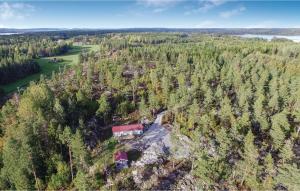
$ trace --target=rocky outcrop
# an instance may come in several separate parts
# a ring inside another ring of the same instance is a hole
[[[198,190],[195,184],[195,179],[192,175],[188,174],[187,174],[180,180],[179,181],[174,189],[177,190],[193,191],[197,191]]]
[[[154,143],[145,150],[141,158],[137,161],[132,164],[132,166],[138,167],[142,167],[146,165],[153,164],[159,164],[163,163],[169,154],[169,150],[168,147],[165,146],[163,142],[158,142],[160,143]]]

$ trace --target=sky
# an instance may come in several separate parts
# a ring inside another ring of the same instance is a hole
[[[64,1],[54,0],[47,1],[43,0],[29,1],[28,0],[18,1],[11,0],[7,1],[0,1],[0,28],[103,28],[107,29],[124,28],[300,28],[300,1],[264,1],[258,0],[254,1],[222,0],[109,0],[98,0],[90,1],[68,0]]]

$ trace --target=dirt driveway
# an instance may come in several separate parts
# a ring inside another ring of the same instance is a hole
[[[142,151],[146,149],[152,145],[155,144],[159,143],[163,143],[166,147],[170,147],[171,145],[170,138],[170,134],[169,130],[168,130],[161,125],[162,123],[162,119],[164,115],[164,112],[163,112],[159,114],[158,114],[156,119],[154,123],[148,128],[141,137],[137,138],[126,143],[126,145],[134,149],[136,149]]]

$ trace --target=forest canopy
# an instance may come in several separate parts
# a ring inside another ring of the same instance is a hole
[[[20,36],[14,36],[9,38],[5,37],[0,38],[0,85],[6,84],[35,73],[39,72],[40,68],[38,64],[35,60],[36,58],[43,57],[58,55],[62,54],[67,52],[70,47],[66,42],[57,40],[44,36],[40,37]]]
[[[100,36],[79,36],[69,39],[74,42],[91,43],[99,45],[99,51],[84,52],[79,55],[78,64],[72,68],[53,75],[51,79],[32,83],[21,95],[17,94],[2,107],[0,118],[0,166],[1,170],[0,189],[67,189],[76,188],[80,190],[105,188],[108,179],[113,180],[116,189],[142,189],[139,185],[132,180],[130,170],[120,181],[115,174],[107,175],[107,171],[113,163],[112,159],[118,143],[106,133],[103,127],[110,127],[115,124],[114,117],[134,121],[131,117],[134,113],[138,119],[145,117],[151,120],[161,110],[167,111],[166,122],[171,128],[172,133],[185,137],[193,143],[185,147],[192,152],[189,158],[184,159],[191,167],[186,173],[194,178],[193,187],[205,190],[300,190],[300,137],[300,44],[287,41],[268,41],[256,39],[243,39],[239,37],[175,33],[113,33]],[[8,66],[20,57],[28,59],[63,52],[65,44],[61,46],[54,42],[40,39],[36,44],[33,36],[22,41],[21,45],[5,45],[5,40],[0,40],[0,53],[2,58],[6,58],[1,69]],[[180,183],[175,181],[171,189]],[[5,61],[12,57],[12,61]]]

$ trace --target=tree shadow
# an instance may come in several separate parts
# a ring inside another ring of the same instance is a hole
[[[60,55],[57,56],[69,56],[79,54],[81,52],[86,52],[90,51],[91,47],[79,46],[73,46],[71,50],[70,49],[67,53]]]
[[[142,152],[135,149],[132,149],[128,151],[127,152],[129,165],[132,165],[130,164],[134,161],[136,161],[141,157],[142,153]]]
[[[182,178],[190,172],[191,168],[191,163],[187,161],[183,161],[175,165],[174,168],[165,175],[160,177],[159,178],[159,183],[150,190],[166,190],[175,189],[171,187],[183,179]],[[169,163],[166,166],[171,164]],[[165,167],[163,168],[167,168],[169,167]]]

